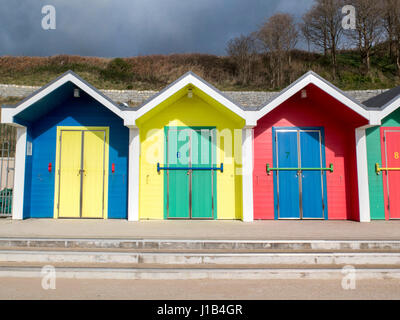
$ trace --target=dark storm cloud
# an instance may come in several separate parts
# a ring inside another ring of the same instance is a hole
[[[74,54],[94,56],[129,56],[151,54],[163,54],[189,52],[197,52],[217,54],[224,54],[227,41],[232,37],[254,31],[268,17],[278,12],[288,12],[294,14],[299,18],[312,4],[312,0],[166,0],[4,0],[0,0],[0,55],[33,55],[44,56],[58,54]],[[44,31],[41,26],[42,15],[41,8],[46,4],[54,5],[57,13],[57,29]]]

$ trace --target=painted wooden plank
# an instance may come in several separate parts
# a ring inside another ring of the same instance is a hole
[[[387,212],[386,216],[390,219],[400,219],[400,171],[393,171],[391,170],[382,172],[384,179],[384,198],[387,202],[386,210]],[[382,128],[384,135],[384,144],[383,165],[388,168],[400,168],[400,128],[396,130],[397,129]]]
[[[283,219],[300,218],[299,185],[298,173],[295,169],[294,171],[279,171],[276,173],[277,179],[276,191],[278,200],[277,206],[278,218]],[[280,131],[276,131],[276,142],[277,146],[276,161],[274,165],[277,168],[281,167],[288,168],[299,168],[298,157],[298,136],[297,131],[284,132]]]
[[[197,170],[192,170],[192,218],[204,218],[209,219],[213,218],[213,185],[216,185],[216,172]],[[212,161],[212,155],[215,154],[215,148],[211,142],[212,134],[210,129],[200,129],[191,130],[191,158],[192,166],[205,168],[213,166],[216,163]]]
[[[81,167],[82,131],[72,131],[60,130],[61,137],[60,142],[60,158],[59,169],[60,173],[59,178],[59,195],[55,195],[56,202],[59,196],[58,211],[58,218],[80,218],[81,175],[80,172]]]
[[[325,187],[323,180],[325,172],[315,171],[303,171],[301,179],[302,197],[302,204],[303,218],[324,218],[324,191]],[[321,143],[320,145],[321,137],[321,132],[319,131],[312,131],[300,132],[301,167],[307,168],[308,167],[325,167],[325,164],[322,158]]]
[[[82,203],[82,218],[103,218],[105,213],[103,209],[104,203],[104,197],[103,193],[105,193],[107,189],[105,178],[106,173],[106,151],[106,134],[105,130],[96,131],[94,130],[85,130],[83,133],[83,164]]]
[[[189,201],[189,172],[186,170],[168,170],[164,177],[167,181],[167,187],[164,191],[164,194],[167,199],[167,208],[165,208],[168,218],[190,218]],[[186,129],[181,130],[177,128],[167,128],[167,166],[182,167],[189,167],[190,153],[190,130]]]

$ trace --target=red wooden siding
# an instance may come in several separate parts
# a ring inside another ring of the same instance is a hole
[[[266,163],[273,164],[273,156],[272,127],[324,127],[325,137],[326,165],[334,163],[334,173],[326,173],[327,181],[328,219],[342,219],[359,220],[358,205],[358,195],[355,140],[355,128],[367,124],[367,120],[363,118],[314,85],[310,84],[306,88],[308,98],[302,99],[299,92],[259,120],[254,130],[254,219],[274,219],[274,196],[273,175],[267,176],[266,171]]]

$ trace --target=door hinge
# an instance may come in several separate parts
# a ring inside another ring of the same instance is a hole
[[[57,205],[57,210],[59,210],[59,202]]]
[[[325,203],[323,201],[322,206],[323,212],[325,209]]]

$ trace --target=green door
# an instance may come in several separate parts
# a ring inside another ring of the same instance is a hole
[[[183,127],[166,127],[166,165],[171,170],[166,170],[165,179],[165,206],[166,218],[195,219],[216,219],[216,208],[215,204],[216,200],[216,171],[210,168],[215,164],[215,132],[213,128]]]

